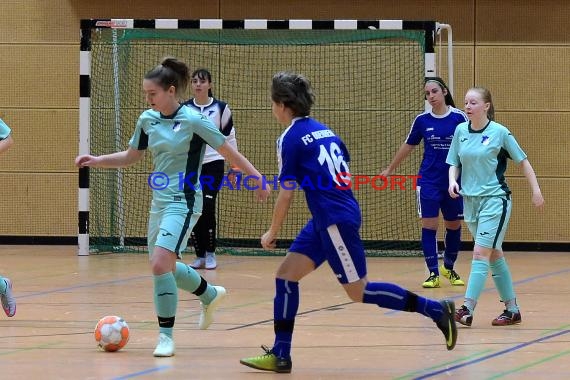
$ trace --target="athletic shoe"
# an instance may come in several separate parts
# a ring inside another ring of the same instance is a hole
[[[456,344],[457,338],[457,330],[455,321],[454,317],[455,313],[455,306],[454,301],[450,300],[443,300],[439,302],[442,305],[443,313],[442,317],[436,323],[437,327],[441,330],[445,337],[447,350],[453,350]]]
[[[205,266],[205,258],[201,258],[199,257],[195,259],[195,261],[188,265],[194,269],[203,269]]]
[[[173,339],[164,333],[160,333],[158,343],[153,353],[153,356],[158,357],[169,357],[174,356],[175,352],[175,345]]]
[[[6,278],[4,278],[6,285],[6,289],[4,294],[0,294],[0,297],[3,309],[8,317],[13,317],[16,312],[16,301],[12,293],[12,281]]]
[[[461,308],[456,311],[455,316],[455,321],[465,326],[470,326],[472,325],[473,317],[471,313],[468,308],[464,305],[462,305]]]
[[[432,272],[431,272],[430,276],[422,283],[423,288],[439,288],[440,286],[440,281],[439,276]]]
[[[214,311],[218,308],[221,301],[226,295],[226,289],[221,286],[213,286],[216,290],[217,293],[213,300],[208,304],[201,303],[202,311],[199,320],[199,325],[198,323],[199,329],[205,330],[209,327],[213,321],[214,317]]]
[[[439,269],[439,272],[450,281],[451,285],[456,286],[464,286],[465,284],[463,280],[461,280],[460,276],[452,269],[449,270],[442,265],[441,265]]]
[[[519,324],[522,322],[520,310],[519,312],[512,312],[504,309],[503,313],[493,320],[492,323],[493,326],[505,326]]]
[[[248,358],[241,359],[240,362],[242,364],[249,367],[260,370],[271,371],[279,373],[290,373],[292,368],[292,362],[290,358],[284,358],[278,357],[269,349],[265,346],[262,345],[261,347],[265,352],[265,354],[259,356]]]
[[[210,270],[216,269],[217,265],[215,254],[216,253],[206,253],[205,260],[205,269]]]

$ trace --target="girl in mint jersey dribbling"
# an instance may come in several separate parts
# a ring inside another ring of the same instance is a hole
[[[420,177],[418,181],[417,194],[418,213],[422,220],[421,241],[422,249],[429,276],[421,285],[425,288],[440,288],[440,274],[447,278],[453,286],[463,286],[464,282],[453,268],[457,259],[461,241],[461,220],[463,216],[463,204],[461,198],[451,198],[448,193],[448,180],[447,176],[449,165],[445,162],[454,132],[458,124],[467,121],[467,116],[455,106],[451,93],[442,79],[438,77],[429,77],[425,79],[424,89],[425,97],[432,109],[416,116],[406,140],[401,146],[390,164],[380,175],[387,177],[392,174],[400,164],[423,139],[424,151],[419,171]],[[438,266],[437,232],[440,210],[444,221],[445,229],[445,248],[442,265]]]
[[[490,271],[501,300],[505,305],[504,311],[490,323],[494,326],[504,326],[518,324],[522,321],[520,310],[517,302],[510,270],[502,250],[502,244],[510,218],[512,204],[511,193],[504,176],[507,165],[507,159],[511,159],[520,166],[531,188],[533,205],[539,208],[543,208],[544,200],[535,173],[525,153],[509,130],[502,125],[494,121],[494,108],[492,98],[488,88],[474,87],[467,91],[465,98],[465,111],[470,121],[459,125],[453,138],[447,159],[449,170],[449,186],[448,191],[451,197],[458,198],[462,194],[464,202],[464,219],[475,241],[470,274],[465,295],[464,305],[456,311],[455,321],[467,326],[472,325],[475,308]],[[457,181],[461,173],[461,190]]]
[[[295,192],[296,185],[306,181],[310,183],[332,184],[332,186],[303,187],[308,208],[312,216],[296,237],[276,273],[274,307],[274,343],[271,349],[264,347],[265,353],[259,356],[242,359],[241,363],[252,368],[287,374],[292,369],[291,350],[293,331],[299,304],[299,281],[315,270],[326,261],[352,301],[370,304],[389,309],[420,313],[432,319],[443,333],[447,349],[452,350],[456,344],[457,332],[453,315],[455,310],[453,301],[438,301],[422,297],[390,282],[368,282],[365,253],[359,233],[361,222],[360,207],[351,190],[342,186],[349,175],[349,153],[343,141],[325,125],[309,116],[314,99],[310,83],[303,75],[287,72],[281,72],[274,75],[271,89],[272,109],[275,119],[286,128],[277,141],[279,169],[279,180],[283,182],[275,204],[270,228],[261,238],[261,245],[266,249],[275,248],[279,231],[287,215]]]
[[[114,168],[130,166],[141,160],[147,148],[151,153],[155,172],[165,175],[167,186],[153,189],[153,194],[148,227],[148,246],[154,285],[154,303],[159,325],[159,340],[153,355],[159,357],[167,357],[175,355],[175,347],[172,335],[178,301],[178,287],[200,297],[202,309],[198,325],[199,329],[206,329],[213,322],[213,313],[227,292],[223,287],[210,285],[192,268],[177,260],[186,246],[191,232],[202,211],[202,195],[199,183],[201,167],[206,144],[211,146],[227,159],[239,166],[246,173],[257,179],[256,193],[259,200],[266,200],[270,191],[263,186],[261,175],[249,161],[227,142],[226,138],[209,119],[178,101],[183,98],[189,79],[189,69],[185,63],[174,58],[165,58],[161,63],[146,74],[143,83],[146,99],[151,108],[140,115],[128,149],[124,151],[100,156],[83,155],[76,158],[76,165],[80,167],[87,166],[106,168]]]

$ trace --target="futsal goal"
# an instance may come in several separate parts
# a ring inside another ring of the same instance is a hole
[[[126,149],[139,114],[147,108],[142,88],[144,74],[167,56],[174,56],[188,63],[191,69],[206,68],[212,72],[214,96],[229,103],[232,110],[239,150],[268,178],[277,175],[275,143],[283,128],[272,118],[269,90],[272,75],[277,71],[292,70],[304,74],[312,81],[317,100],[311,115],[328,125],[343,138],[351,154],[351,174],[372,178],[386,165],[405,138],[415,115],[424,110],[423,77],[436,75],[435,43],[437,34],[442,25],[432,21],[364,20],[264,20],[90,19],[81,21],[80,72],[80,154],[106,154]],[[151,193],[147,180],[152,168],[149,153],[144,161],[132,167],[118,170],[79,168],[79,255],[87,255],[91,252],[146,252],[146,230]],[[399,187],[364,184],[354,191],[362,209],[363,222],[361,233],[369,255],[419,255],[419,231],[414,189],[409,181],[403,190]],[[267,203],[256,204],[251,191],[222,188],[217,199],[219,251],[235,254],[281,254],[309,216],[303,195],[296,196],[280,237],[280,249],[269,253],[260,249],[259,239],[270,223],[275,190]],[[417,149],[398,170],[398,174],[412,176],[417,173],[421,149]]]

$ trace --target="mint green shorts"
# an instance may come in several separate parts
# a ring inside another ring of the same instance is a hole
[[[512,202],[508,194],[503,196],[495,196],[475,197],[463,196],[464,208],[464,219],[477,245],[488,248],[502,250],[502,245],[510,218],[512,206]]]
[[[171,203],[166,206],[157,206],[154,202],[151,206],[148,228],[148,243],[149,256],[154,250],[155,246],[161,247],[175,253],[180,258],[182,253],[186,248],[189,237],[201,214],[192,213],[187,207],[185,202],[175,203]]]

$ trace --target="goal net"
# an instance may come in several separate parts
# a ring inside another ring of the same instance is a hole
[[[179,57],[193,69],[206,68],[212,72],[214,96],[227,102],[232,110],[239,149],[268,179],[278,175],[275,142],[283,129],[272,117],[269,89],[273,73],[284,70],[300,72],[311,80],[317,98],[311,115],[326,124],[344,140],[351,154],[351,174],[372,178],[385,167],[404,140],[415,115],[424,109],[423,83],[432,50],[433,22],[392,22],[388,28],[380,21],[329,22],[252,20],[248,21],[195,20],[82,20],[82,50],[80,122],[82,126],[80,151],[98,155],[126,149],[138,117],[147,107],[142,89],[144,74],[167,56]],[[117,251],[146,252],[146,234],[151,192],[147,179],[153,168],[148,154],[143,162],[121,170],[99,169],[80,169],[80,243],[88,241],[90,252]],[[415,191],[409,178],[402,188],[377,180],[373,184],[362,184],[354,193],[361,205],[363,220],[361,234],[369,255],[419,255],[419,233]],[[253,192],[222,187],[217,204],[218,251],[236,254],[284,254],[287,246],[309,217],[303,194],[296,196],[280,236],[280,249],[270,252],[261,251],[259,239],[270,223],[273,204],[278,191],[273,191],[268,203],[255,203]],[[396,174],[414,176],[417,172],[421,148],[401,165]]]

